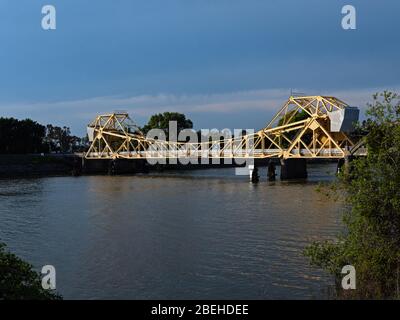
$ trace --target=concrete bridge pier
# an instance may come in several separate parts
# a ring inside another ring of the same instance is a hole
[[[109,159],[105,159],[87,160],[89,159],[82,158],[82,170],[84,174],[103,174],[108,172],[109,163]]]
[[[108,172],[109,175],[128,174],[143,173],[147,173],[148,171],[148,167],[146,161],[146,160],[137,159],[132,161],[133,160],[127,159],[113,159],[109,161]]]
[[[274,160],[269,160],[267,170],[268,181],[275,181],[276,177],[276,167],[274,162],[272,161]]]
[[[345,160],[344,158],[340,158],[338,161],[337,168],[337,174],[341,173],[345,165]]]
[[[138,159],[134,160],[126,159],[94,159],[92,160],[82,159],[82,169],[83,173],[88,174],[106,174],[113,175],[124,174],[147,173],[149,170],[146,160]]]
[[[351,162],[354,158],[355,157],[350,155],[343,158],[339,159],[337,167],[337,174],[343,172],[346,174],[352,173],[351,172],[351,168],[350,164]]]
[[[73,176],[79,176],[83,173],[82,172],[84,166],[83,157],[81,161],[80,160],[78,157],[74,157],[73,163],[72,166],[72,170],[71,172]]]
[[[115,175],[117,172],[117,160],[115,159],[113,159],[108,162],[108,175]]]
[[[249,169],[250,182],[255,183],[259,182],[259,178],[258,169],[256,165],[249,165],[248,167]]]
[[[288,159],[282,159],[280,160],[281,166],[280,180],[299,179],[303,179],[307,178],[307,164],[306,159],[296,158],[290,158]]]

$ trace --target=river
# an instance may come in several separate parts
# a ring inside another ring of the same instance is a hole
[[[267,182],[265,168],[261,170],[261,183],[250,184],[247,176],[235,176],[233,168],[156,173],[130,176],[96,176],[7,179],[0,180],[0,241],[7,243],[10,250],[33,264],[36,270],[47,264],[54,265],[57,273],[57,290],[67,299],[311,299],[327,297],[326,289],[333,280],[321,270],[311,267],[301,251],[313,240],[334,238],[341,229],[340,206],[316,190],[319,182],[333,180],[336,164],[310,164],[308,181]]]

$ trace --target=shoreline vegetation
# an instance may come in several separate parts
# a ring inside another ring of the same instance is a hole
[[[336,290],[335,294],[337,299],[400,299],[400,151],[400,96],[394,93],[387,91],[374,95],[372,103],[368,104],[366,114],[368,118],[363,124],[361,129],[365,132],[365,143],[368,150],[367,156],[354,159],[340,175],[338,180],[326,190],[329,195],[339,196],[346,205],[343,211],[342,216],[345,229],[343,233],[338,235],[337,241],[314,242],[305,251],[305,255],[309,257],[312,265],[322,268],[334,276]],[[343,267],[351,265],[355,271],[356,287],[348,290],[342,289]]]
[[[0,301],[3,300],[61,300],[63,296],[61,296],[53,290],[46,290],[42,288],[41,277],[40,273],[36,272],[31,264],[24,261],[14,254],[7,250],[6,245],[0,242]]]

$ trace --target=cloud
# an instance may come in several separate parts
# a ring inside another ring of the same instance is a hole
[[[0,108],[2,116],[13,116],[19,118],[31,118],[43,123],[54,123],[58,125],[66,125],[74,128],[77,123],[82,128],[99,113],[106,113],[117,110],[123,110],[129,112],[132,118],[144,121],[153,114],[168,111],[174,111],[189,114],[194,118],[199,114],[239,114],[245,112],[265,110],[274,110],[280,106],[288,96],[288,90],[260,90],[215,94],[180,95],[168,94],[146,95],[133,96],[129,97],[119,96],[94,97],[88,99],[65,101],[4,104],[0,104]]]
[[[207,115],[212,116],[215,121],[224,117],[231,119],[235,118],[235,125],[242,119],[252,114],[252,119],[257,119],[259,115],[263,117],[271,117],[284,103],[290,94],[288,89],[264,89],[262,90],[255,90],[232,92],[217,94],[199,94],[185,95],[163,94],[151,95],[95,97],[87,99],[55,102],[42,102],[10,104],[0,104],[0,109],[2,116],[13,116],[19,118],[31,118],[42,123],[50,123],[69,126],[75,131],[83,132],[85,127],[97,114],[120,110],[127,111],[135,121],[144,123],[152,114],[167,111],[175,111],[188,114],[196,124],[196,117],[203,118]],[[312,92],[308,90],[298,90],[311,95],[321,94],[332,95],[337,97],[351,105],[358,106],[362,109],[371,98],[372,93],[385,90],[381,88],[346,90],[330,92]],[[386,89],[399,92],[399,87]],[[255,127],[262,124],[255,120]],[[266,123],[269,118],[264,118],[262,123]],[[203,120],[202,126],[206,125],[205,120]],[[226,123],[222,125],[230,125]]]

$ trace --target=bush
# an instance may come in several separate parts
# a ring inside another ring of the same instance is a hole
[[[34,271],[32,265],[18,258],[15,254],[11,253],[5,249],[5,244],[0,243],[0,300],[22,300],[20,299],[29,300],[58,300],[62,297],[51,291],[42,289],[41,280],[40,274]]]
[[[369,118],[364,124],[363,132],[368,132],[365,138],[368,155],[352,161],[349,170],[343,171],[338,180],[339,190],[342,190],[347,208],[344,213],[343,220],[346,229],[344,233],[339,236],[337,242],[329,241],[318,243],[314,243],[306,249],[305,254],[309,257],[312,264],[323,268],[335,276],[336,280],[338,297],[364,298],[400,298],[399,290],[400,282],[400,128],[400,105],[398,95],[390,92],[384,92],[373,96],[373,102],[369,105],[366,113]],[[357,289],[345,291],[340,289],[341,270],[343,266],[348,264],[353,265],[356,270]]]

